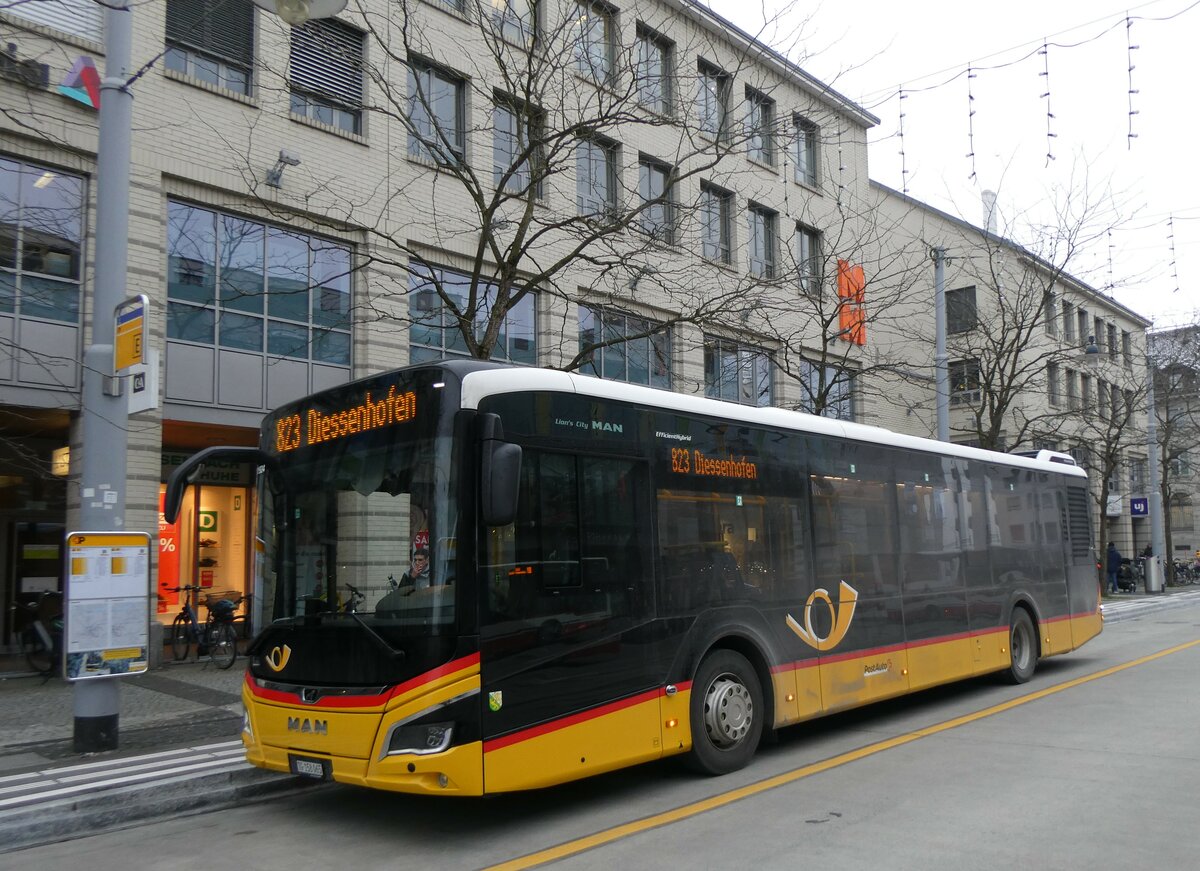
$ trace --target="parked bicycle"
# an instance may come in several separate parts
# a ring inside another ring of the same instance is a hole
[[[1180,560],[1176,560],[1173,565],[1172,582],[1172,586],[1185,586],[1194,584],[1200,581],[1200,572],[1194,564]]]
[[[25,614],[25,621],[18,633],[20,648],[30,668],[47,679],[59,672],[62,647],[63,625],[63,601],[61,592],[42,592],[36,601],[31,603],[14,602],[11,608],[15,619],[17,613]]]
[[[193,601],[203,589],[196,585],[184,585],[170,590],[185,593],[181,610],[172,623],[170,638],[173,656],[176,661],[184,661],[188,656],[191,645],[195,642],[197,658],[206,654],[218,668],[227,669],[233,665],[237,655],[237,639],[233,624],[235,611],[243,597],[238,591],[207,592],[205,602],[208,612],[207,618],[203,624],[199,622]]]

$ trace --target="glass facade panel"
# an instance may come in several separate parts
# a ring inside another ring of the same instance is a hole
[[[201,307],[169,301],[167,311],[167,338],[202,343],[212,343],[214,339],[215,313],[212,308]]]
[[[222,214],[218,221],[220,233],[220,297],[223,307],[251,313],[262,313],[265,289],[263,268],[265,229],[263,225]]]
[[[272,316],[301,321],[306,319],[308,307],[309,277],[309,248],[306,239],[302,236],[270,227],[267,237],[267,279],[268,311]]]
[[[226,348],[251,351],[263,351],[263,319],[245,315],[223,312],[219,320],[220,346]]]
[[[459,325],[459,316],[467,316],[466,308],[470,287],[470,276],[449,269],[439,268],[430,269],[415,264],[410,267],[409,285],[410,343],[410,361],[415,362],[447,356],[468,356],[468,346]],[[504,313],[499,333],[500,337],[492,351],[491,359],[534,364],[537,358],[535,323],[535,297],[527,293]],[[491,283],[482,283],[479,289],[480,300],[474,315],[474,329],[476,337],[483,337],[497,291]]]

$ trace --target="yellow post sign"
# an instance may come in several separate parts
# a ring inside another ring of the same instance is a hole
[[[140,295],[124,301],[115,311],[114,366],[116,373],[122,373],[135,365],[145,363],[145,327],[148,302],[146,295]]]

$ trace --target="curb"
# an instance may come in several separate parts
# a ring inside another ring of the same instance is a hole
[[[223,809],[269,798],[284,793],[329,785],[286,774],[247,767],[243,769],[198,777],[183,775],[156,781],[139,788],[117,788],[97,791],[82,797],[37,803],[0,815],[0,854],[140,825],[158,818],[184,816]]]

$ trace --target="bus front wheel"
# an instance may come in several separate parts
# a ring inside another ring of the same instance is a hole
[[[744,656],[732,650],[715,650],[702,661],[693,682],[690,704],[690,717],[693,747],[688,760],[692,767],[706,774],[719,775],[741,769],[749,762],[756,750],[762,733],[765,711],[761,686],[755,670]]]
[[[1006,681],[1013,684],[1021,684],[1031,679],[1036,668],[1038,656],[1038,642],[1032,619],[1024,608],[1016,607],[1013,611],[1010,623],[1010,647],[1011,660],[1010,667],[1003,674]]]

